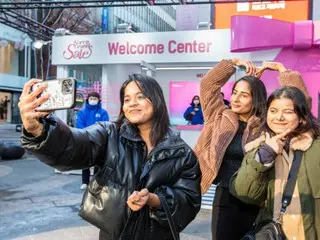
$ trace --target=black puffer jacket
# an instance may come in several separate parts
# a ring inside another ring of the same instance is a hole
[[[110,197],[108,204],[112,210],[108,211],[105,217],[107,231],[104,232],[105,239],[112,240],[122,239],[127,240],[157,240],[173,239],[163,207],[155,211],[147,206],[137,212],[131,212],[126,203],[128,197],[135,190],[146,188],[152,193],[164,195],[171,211],[176,228],[180,232],[193,220],[200,209],[201,201],[200,182],[201,174],[197,158],[189,146],[176,134],[171,132],[167,134],[166,138],[153,149],[148,156],[144,142],[133,127],[127,121],[118,129],[114,123],[100,122],[85,129],[78,129],[70,128],[58,118],[52,116],[44,120],[44,131],[41,136],[34,138],[24,131],[21,138],[22,145],[43,162],[62,171],[87,168],[96,165],[101,166],[101,171],[97,173],[95,177],[98,183],[113,183],[118,189],[117,196]]]

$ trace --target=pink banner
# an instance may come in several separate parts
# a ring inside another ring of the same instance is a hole
[[[300,21],[293,23],[270,19],[252,16],[243,16],[237,15],[232,17],[231,41],[232,39],[231,48],[231,52],[247,52],[261,50],[272,49],[282,47],[291,47],[295,49],[309,49],[313,46],[318,48],[320,45],[320,22],[310,21]]]
[[[282,21],[250,16],[233,16],[231,30],[232,37],[231,48],[231,52],[246,52],[279,48],[283,48],[274,60],[282,63],[289,69],[299,71],[305,82],[312,99],[312,112],[317,118],[318,114],[318,97],[320,90],[320,21],[299,21],[295,23],[291,23]],[[269,94],[279,87],[277,73],[268,71],[263,74],[262,79],[265,83]]]

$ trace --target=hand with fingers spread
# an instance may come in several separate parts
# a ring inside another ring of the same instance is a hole
[[[247,75],[255,75],[256,71],[257,73],[257,69],[256,67],[252,61],[243,60],[235,58],[235,59],[232,60],[233,62],[236,66],[243,66],[247,69],[245,71]]]
[[[26,131],[34,136],[38,136],[41,135],[43,128],[43,124],[40,123],[39,119],[48,115],[51,112],[37,112],[35,109],[42,104],[48,100],[50,96],[48,93],[42,94],[38,99],[38,97],[46,88],[48,84],[43,84],[38,88],[30,93],[33,85],[42,81],[38,79],[32,79],[25,84],[21,94],[19,103],[18,104],[23,125]]]
[[[284,146],[285,145],[286,137],[291,131],[292,130],[288,129],[287,130],[280,134],[276,135],[272,137],[271,137],[269,133],[266,133],[266,137],[265,144],[269,145],[277,154],[279,154],[281,153]]]

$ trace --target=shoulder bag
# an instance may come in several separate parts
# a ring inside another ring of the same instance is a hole
[[[293,162],[288,176],[288,180],[286,185],[284,191],[282,198],[282,205],[280,214],[280,218],[278,221],[268,220],[262,222],[256,225],[253,230],[247,233],[241,240],[285,240],[287,239],[282,229],[282,217],[290,203],[291,203],[292,197],[295,187],[297,178],[302,157],[302,151],[294,151],[294,157]]]

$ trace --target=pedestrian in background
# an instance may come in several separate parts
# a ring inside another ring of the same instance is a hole
[[[8,103],[11,101],[8,98],[8,96],[5,96],[2,100],[1,98],[0,105],[0,119],[7,119]]]
[[[204,123],[203,115],[201,106],[200,101],[200,97],[197,95],[195,95],[192,100],[190,104],[191,106],[187,108],[184,114],[184,118],[188,121],[188,123],[193,125],[202,124]]]
[[[90,92],[87,97],[84,108],[80,110],[79,111],[77,117],[76,123],[76,127],[82,129],[94,124],[95,123],[101,121],[109,121],[109,117],[108,112],[104,109],[103,109],[101,105],[101,101],[99,93],[95,92]],[[90,180],[90,168],[86,169],[82,169],[82,183],[80,187],[81,191],[82,190],[86,189],[88,184]],[[94,167],[94,174],[98,172],[98,167]]]

